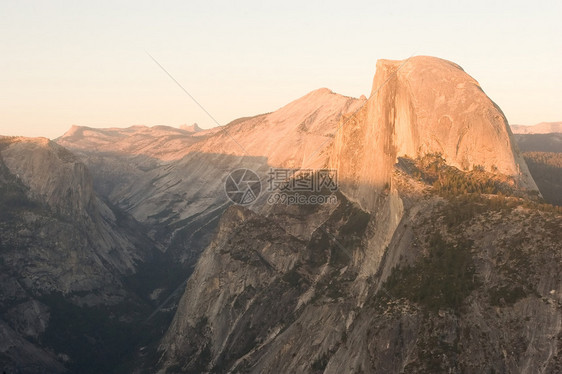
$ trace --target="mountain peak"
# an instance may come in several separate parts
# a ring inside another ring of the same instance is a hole
[[[180,129],[183,130],[190,132],[198,132],[203,131],[203,129],[199,127],[197,123],[193,123],[192,125],[187,125],[185,124],[180,126]]]
[[[465,70],[459,65],[451,61],[437,57],[431,56],[419,55],[417,56],[413,56],[407,59],[403,60],[379,59],[376,64],[377,70],[381,67],[386,66],[393,66],[398,67],[407,63],[409,65],[423,65],[432,67],[441,66],[447,66],[451,68],[463,71]]]
[[[322,88],[320,88],[312,91],[307,95],[323,95],[334,94],[334,92],[328,88],[324,87]]]
[[[84,214],[86,207],[92,202],[93,190],[91,178],[83,163],[73,154],[65,148],[46,138],[35,138],[17,137],[11,139],[7,147],[1,150],[0,157],[11,172],[19,178],[29,189],[30,194],[45,201],[56,211],[66,214]]]
[[[417,56],[402,61],[378,60],[371,95],[366,105],[357,115],[357,120],[351,124],[343,126],[336,137],[332,159],[332,167],[339,169],[340,179],[354,181],[356,191],[352,193],[368,207],[372,205],[373,197],[371,192],[373,187],[379,190],[390,183],[393,167],[398,157],[407,156],[414,158],[428,154],[440,154],[449,165],[466,170],[477,166],[512,177],[520,187],[536,190],[536,186],[522,157],[513,145],[506,119],[502,111],[483,91],[477,81],[456,64],[439,58],[424,56]]]
[[[524,162],[513,148],[506,118],[501,110],[484,92],[476,80],[469,75],[457,64],[440,58],[425,56],[416,56],[403,61],[379,61],[374,82],[374,91],[384,85],[371,105],[371,110],[377,110],[382,105],[386,106],[387,115],[394,111],[394,119],[386,117],[373,118],[381,123],[385,121],[389,122],[395,137],[394,141],[396,156],[409,155],[414,157],[430,153],[439,153],[452,165],[462,169],[469,169],[477,165],[514,177],[525,187],[535,188]]]

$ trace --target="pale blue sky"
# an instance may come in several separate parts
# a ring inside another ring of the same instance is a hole
[[[562,120],[562,7],[560,1],[514,2],[467,1],[459,2],[413,1],[358,2],[350,1],[310,1],[305,4],[294,1],[261,2],[257,1],[104,1],[88,2],[64,1],[0,1],[0,134],[55,137],[60,136],[73,124],[97,127],[124,127],[137,124],[177,126],[196,122],[205,128],[214,124],[158,67],[144,52],[149,51],[222,125],[238,117],[272,111],[320,86],[348,96],[369,95],[376,62],[379,58],[404,59],[413,54],[432,55],[455,61],[480,82],[484,90],[504,111],[510,123],[530,124]]]

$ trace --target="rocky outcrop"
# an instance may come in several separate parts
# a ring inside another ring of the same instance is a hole
[[[94,203],[92,180],[85,167],[74,155],[62,147],[44,138],[31,139],[27,138],[11,138],[8,144],[2,151],[2,158],[5,165],[29,190],[32,199],[44,201],[55,211],[63,215],[76,216],[83,216]]]
[[[202,256],[195,272],[189,281],[171,326],[160,347],[165,353],[161,362],[165,368],[172,366],[171,372],[203,372],[213,367],[226,372],[229,368],[241,370],[249,365],[245,358],[262,355],[272,343],[281,350],[286,340],[279,337],[286,335],[295,340],[294,349],[311,337],[297,328],[299,316],[306,315],[307,322],[302,324],[303,329],[316,318],[320,321],[324,312],[332,322],[339,320],[339,311],[328,308],[316,309],[308,304],[330,288],[331,278],[350,262],[354,253],[337,248],[337,240],[343,240],[342,233],[359,237],[367,227],[368,215],[341,196],[342,202],[334,211],[319,211],[305,208],[297,209],[279,207],[275,215],[268,218],[241,207],[232,206],[224,214],[216,237]],[[318,214],[324,217],[325,223],[313,232],[308,240],[303,240],[286,232],[283,227],[287,216],[313,217]],[[332,332],[332,328],[342,329],[334,326],[318,333],[328,340],[319,344],[329,349],[339,333]],[[293,360],[275,369],[282,372],[292,371],[301,372],[305,367]],[[344,224],[354,217],[361,224],[357,227]],[[358,274],[355,268],[346,273],[351,279]],[[302,350],[298,360],[304,359],[308,352]],[[352,300],[343,304],[352,309]],[[350,245],[352,238],[346,238],[343,242]]]
[[[417,157],[433,153],[441,154],[449,164],[463,170],[470,170],[475,166],[482,166],[486,169],[512,177],[523,188],[537,190],[524,161],[513,142],[505,117],[500,109],[483,92],[477,81],[464,72],[462,68],[451,62],[433,57],[418,56],[402,61],[379,60],[370,98],[365,106],[356,114],[344,119],[334,141],[330,165],[339,171],[340,178],[349,195],[359,200],[366,209],[374,209],[376,194],[390,184],[393,166],[401,156]]]
[[[376,270],[384,251],[403,215],[403,204],[395,189],[392,175],[399,157],[408,156],[413,158],[422,157],[427,154],[440,154],[449,165],[465,170],[481,167],[493,172],[511,177],[516,184],[525,189],[538,190],[529,172],[526,164],[513,142],[506,120],[502,112],[485,94],[476,81],[454,63],[433,57],[418,56],[402,61],[378,60],[371,95],[362,108],[343,117],[332,146],[330,157],[330,167],[338,171],[341,191],[387,224],[377,226],[368,247],[370,255],[366,260],[363,274],[370,275]]]

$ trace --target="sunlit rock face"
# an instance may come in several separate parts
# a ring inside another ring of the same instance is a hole
[[[478,83],[459,66],[451,62],[434,57],[419,56],[400,61],[378,60],[371,96],[365,106],[355,115],[345,119],[335,139],[331,165],[339,170],[340,178],[348,185],[349,193],[360,201],[365,207],[374,208],[374,192],[379,191],[390,185],[393,166],[399,156],[417,157],[430,153],[440,153],[448,164],[468,171],[478,164],[487,170],[511,176],[520,187],[536,190],[536,186],[519,152],[514,148],[506,118],[500,109],[483,91]]]

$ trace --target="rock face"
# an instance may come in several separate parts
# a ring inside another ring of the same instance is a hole
[[[327,313],[328,321],[334,323],[318,337],[318,344],[329,349],[342,330],[343,320],[339,320],[339,305],[335,310],[311,308],[308,304],[329,286],[330,280],[337,272],[329,264],[335,264],[339,270],[347,263],[351,254],[330,246],[335,237],[341,238],[339,231],[358,236],[366,229],[367,215],[351,203],[344,201],[336,210],[319,212],[315,209],[280,209],[270,217],[261,216],[244,208],[233,206],[222,216],[217,235],[200,259],[196,271],[190,279],[174,320],[161,346],[165,352],[164,367],[174,366],[170,372],[203,372],[214,367],[219,371],[245,370],[255,355],[262,356],[272,343],[277,349],[287,349],[288,341],[295,340],[290,346],[295,349],[312,337],[297,328],[300,317],[306,318],[302,326],[307,329],[309,323],[322,323],[323,313]],[[288,216],[309,217],[321,214],[325,221],[321,229],[313,230],[307,241],[285,232],[284,226]],[[273,369],[278,363],[277,358],[271,357],[258,371],[305,372],[305,366],[292,359]],[[361,225],[355,228],[344,224],[353,216],[360,217]],[[350,307],[346,301],[340,308]],[[303,349],[301,360],[308,353]],[[278,339],[285,334],[289,339]],[[357,273],[355,268],[348,275]],[[314,317],[321,317],[315,322]]]
[[[84,166],[75,156],[62,147],[44,138],[35,139],[17,138],[10,141],[9,145],[2,150],[2,156],[5,166],[29,189],[33,199],[45,201],[52,209],[61,214],[68,215],[84,215],[89,207],[93,207],[94,201],[92,181]]]
[[[99,282],[111,284],[115,281],[107,274],[116,271],[122,274],[134,272],[136,263],[150,257],[150,251],[118,228],[118,219],[113,211],[94,194],[91,177],[84,164],[80,162],[76,156],[60,146],[46,139],[10,138],[2,138],[1,157],[5,183],[4,188],[9,189],[21,188],[21,198],[36,204],[40,213],[60,216],[63,222],[66,218],[76,225],[66,225],[71,231],[81,226],[79,230],[89,231],[90,240],[79,233],[72,234],[65,241],[73,237],[79,241],[83,241],[83,245],[88,251],[76,257],[58,258],[52,263],[53,269],[61,267],[61,261],[69,261],[67,269],[72,268],[72,263],[80,262],[96,264],[105,271],[96,276],[92,274],[68,274],[68,281],[63,274],[57,274],[52,281],[58,284],[57,290],[67,292],[81,290],[80,285],[90,287],[81,283]],[[13,238],[18,240],[26,236],[32,237],[38,234],[47,237],[46,240],[57,240],[48,232],[39,230],[43,223],[37,222],[38,216],[29,215],[25,217],[28,223],[36,222],[39,226],[36,230]],[[81,245],[76,242],[69,242],[69,248],[79,249]],[[44,266],[52,261],[45,261]],[[9,241],[5,237],[4,244]],[[83,277],[83,281],[76,278]]]
[[[398,157],[405,156],[415,157],[433,153],[440,153],[447,163],[460,169],[469,170],[478,165],[490,170],[513,177],[522,188],[537,189],[520,154],[513,145],[506,119],[502,112],[485,94],[476,81],[454,63],[433,57],[418,56],[402,61],[379,60],[370,98],[358,114],[350,117],[337,134],[331,164],[337,170],[350,195],[357,199],[368,209],[374,209],[373,188],[379,191],[391,183],[392,168]]]
[[[304,206],[249,210],[231,206],[222,217],[213,241],[204,251],[188,284],[172,323],[159,348],[159,357],[149,369],[164,372],[253,372],[257,373],[302,372],[347,373],[493,372],[558,372],[561,364],[562,300],[561,249],[558,229],[562,223],[559,213],[542,212],[531,197],[537,188],[514,144],[504,116],[470,76],[454,63],[434,58],[416,57],[406,61],[379,61],[371,97],[340,118],[338,133],[325,153],[327,164],[338,169],[340,184],[337,206],[327,210]],[[236,144],[220,151],[237,153]],[[221,149],[218,141],[209,139],[214,149]],[[296,231],[294,222],[310,230]]]
[[[70,339],[76,337],[77,331],[69,331],[78,324],[96,326],[94,322],[84,322],[80,313],[69,312],[89,307],[111,308],[126,303],[139,306],[138,297],[125,286],[124,279],[137,272],[138,266],[154,257],[157,249],[144,234],[141,226],[125,214],[106,205],[94,192],[91,177],[85,166],[78,158],[62,147],[46,139],[0,137],[0,336],[0,367],[9,372],[36,373],[65,371],[62,358],[73,347],[60,348],[54,335]]]
[[[486,198],[471,200],[455,197],[444,200],[399,169],[394,174],[400,196],[406,201],[403,216],[379,262],[370,262],[376,268],[367,279],[363,274],[373,234],[383,222],[340,195],[336,209],[323,212],[324,222],[304,241],[283,230],[288,215],[305,221],[318,213],[305,209],[280,210],[266,218],[240,207],[230,207],[222,217],[217,236],[203,254],[188,284],[173,321],[160,346],[161,355],[156,366],[162,372],[247,372],[258,373],[303,372],[343,373],[360,372],[388,373],[403,372],[532,372],[539,367],[546,373],[555,373],[560,367],[562,316],[560,265],[562,250],[557,229],[562,223],[562,216],[518,207],[505,202],[494,205]]]
[[[518,125],[511,125],[511,129],[514,134],[539,134],[558,133],[562,133],[562,122],[543,122],[532,126]]]

